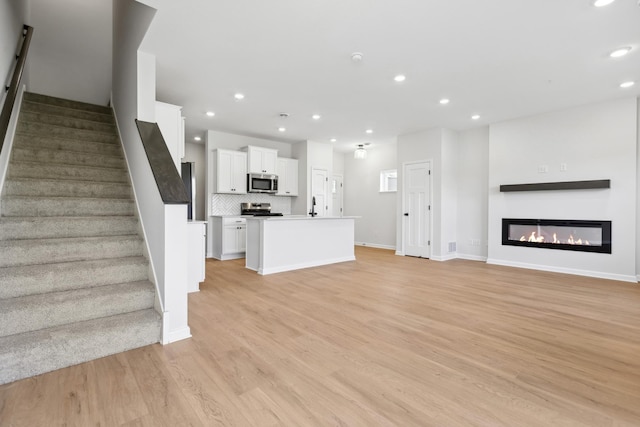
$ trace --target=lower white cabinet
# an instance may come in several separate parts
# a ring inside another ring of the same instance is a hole
[[[213,258],[221,260],[244,258],[246,249],[246,219],[241,217],[233,217],[211,216],[210,221],[211,247],[212,245],[211,255]]]
[[[205,280],[205,249],[206,227],[206,223],[201,221],[193,221],[187,223],[188,245],[188,292],[195,292],[199,291],[199,284]]]

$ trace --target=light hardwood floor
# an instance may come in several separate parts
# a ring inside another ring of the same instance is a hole
[[[165,346],[153,345],[0,387],[0,426],[216,426],[640,426],[640,285],[487,265],[480,262],[456,260],[442,263],[393,255],[391,251],[357,247],[357,261],[263,277],[243,268],[243,261],[207,261],[207,278],[200,293],[189,295],[191,339]]]

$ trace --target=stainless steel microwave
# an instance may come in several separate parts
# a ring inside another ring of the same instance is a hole
[[[278,176],[270,174],[250,173],[247,176],[247,191],[250,193],[268,193],[273,194],[277,193],[278,189]]]

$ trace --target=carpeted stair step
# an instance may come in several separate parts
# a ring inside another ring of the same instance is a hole
[[[110,111],[107,113],[99,113],[81,109],[67,108],[59,106],[28,101],[22,101],[21,112],[26,112],[44,114],[80,119],[110,124],[114,125],[114,118]]]
[[[18,266],[0,268],[0,299],[12,298],[49,292],[56,292],[114,284],[147,280],[149,265],[147,259],[142,256],[131,257],[45,264]]]
[[[45,216],[89,216],[93,215],[102,216],[130,216],[135,214],[135,202],[131,199],[88,198],[58,197],[36,197],[4,196],[2,199],[2,215],[6,217],[16,217],[20,216],[24,217]]]
[[[17,127],[17,132],[33,135],[42,136],[47,136],[70,139],[117,144],[119,142],[118,135],[114,132],[109,132],[109,133],[87,130],[75,129],[66,127],[40,123],[27,122],[20,120]]]
[[[120,258],[130,256],[141,256],[143,252],[142,238],[137,235],[129,236],[111,236],[76,238],[11,240],[0,241],[0,267],[8,267],[12,266],[53,263],[113,258]]]
[[[136,234],[138,230],[138,219],[134,216],[122,216],[60,217],[55,216],[51,217],[0,217],[0,240],[46,239],[50,238],[111,236]]]
[[[106,182],[112,182],[129,183],[128,174],[124,168],[109,168],[93,166],[83,166],[77,165],[73,166],[58,164],[44,164],[36,162],[23,162],[13,161],[10,165],[8,173],[8,178],[32,178],[41,179],[84,180]]]
[[[58,107],[75,109],[106,114],[111,114],[111,107],[86,103],[78,101],[68,100],[30,92],[25,92],[24,99],[26,101],[50,105]]]
[[[6,180],[4,194],[8,196],[38,196],[42,197],[46,196],[53,197],[86,197],[97,198],[101,197],[110,198],[133,198],[130,184],[120,183],[99,182],[89,181],[61,180],[43,180],[27,178],[19,179],[14,179]]]
[[[0,337],[78,322],[130,312],[152,308],[154,304],[154,297],[155,287],[148,281],[141,281],[59,292],[52,292],[9,299],[0,300]]]
[[[10,382],[110,355],[159,342],[160,336],[161,318],[153,308],[120,315],[108,317],[21,334],[0,338],[0,384]]]
[[[37,136],[17,133],[14,143],[14,147],[18,147],[23,148],[30,147],[54,150],[69,150],[77,152],[91,153],[98,155],[118,155],[122,156],[121,146],[109,143],[93,142],[78,140],[72,140],[60,138],[55,138],[47,136]]]
[[[56,164],[94,166],[111,167],[122,168],[124,164],[124,158],[120,155],[111,156],[105,155],[99,156],[89,153],[76,152],[67,150],[51,150],[39,148],[30,148],[14,147],[12,156],[16,161],[39,162],[50,164]]]
[[[87,130],[105,133],[113,133],[116,129],[114,124],[110,123],[106,123],[58,115],[32,112],[26,111],[21,111],[21,121],[28,123],[35,123],[66,127],[70,129]]]

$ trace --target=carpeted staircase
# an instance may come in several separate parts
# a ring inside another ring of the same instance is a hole
[[[155,288],[148,278],[148,261],[143,255],[143,240],[139,232],[134,199],[111,108],[27,93],[23,101],[7,177],[0,202],[0,384],[158,342],[160,338],[161,318],[154,308]]]

